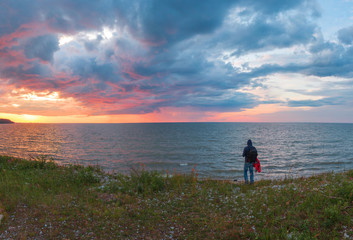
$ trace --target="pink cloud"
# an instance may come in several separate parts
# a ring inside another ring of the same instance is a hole
[[[35,59],[28,59],[25,55],[23,51],[23,47],[21,45],[27,39],[43,34],[48,33],[48,29],[46,23],[35,22],[30,23],[22,24],[18,29],[11,33],[4,35],[0,37],[0,56],[1,68],[10,67],[16,67],[21,65],[25,68],[31,67]],[[40,62],[47,64],[44,60]]]
[[[128,71],[124,71],[124,73],[128,74],[130,77],[131,78],[135,80],[149,80],[153,78],[150,76],[144,76],[137,73],[132,70]]]
[[[25,56],[23,53],[24,52],[14,50],[6,49],[7,50],[0,51],[0,60],[2,67],[16,67],[20,65],[21,64],[27,66],[28,66],[29,61]]]
[[[19,45],[19,41],[25,38],[32,37],[49,32],[46,30],[48,30],[45,23],[31,22],[33,23],[29,23],[23,24],[15,31],[14,32],[0,37],[0,49],[2,49],[6,47],[10,48],[11,47]]]

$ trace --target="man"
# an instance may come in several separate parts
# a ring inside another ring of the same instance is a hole
[[[257,151],[255,147],[253,146],[252,145],[252,141],[249,139],[247,142],[247,146],[244,148],[243,153],[243,157],[245,157],[244,170],[244,174],[245,184],[248,184],[248,175],[247,173],[249,169],[250,175],[250,184],[253,184],[254,182],[254,178],[253,163],[256,162],[257,156]]]

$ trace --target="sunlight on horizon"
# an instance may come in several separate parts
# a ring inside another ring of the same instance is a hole
[[[147,123],[170,122],[261,122],[261,119],[256,116],[260,114],[272,113],[285,110],[286,107],[274,104],[270,104],[266,105],[262,105],[251,109],[244,109],[238,112],[229,112],[225,113],[213,112],[201,112],[197,113],[190,108],[163,108],[158,112],[139,114],[106,115],[93,116],[89,115],[78,115],[56,116],[49,116],[25,114],[0,114],[1,118],[7,118],[18,123]]]

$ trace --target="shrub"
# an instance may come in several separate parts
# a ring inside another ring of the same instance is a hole
[[[140,170],[133,169],[132,173],[128,176],[120,174],[115,175],[113,180],[108,183],[106,187],[110,192],[118,192],[127,193],[131,195],[138,194],[148,194],[158,192],[164,190],[166,187],[166,179],[159,172],[155,171],[145,171],[144,169]]]
[[[334,205],[325,209],[324,213],[325,219],[323,222],[323,226],[327,228],[331,228],[335,226],[335,224],[340,222],[341,217],[341,213],[340,208],[338,205]]]
[[[353,200],[353,181],[349,182],[348,181],[344,181],[341,186],[337,188],[336,192],[338,196],[343,198],[345,200],[349,202],[352,202]]]
[[[150,172],[142,170],[141,172],[134,172],[131,176],[131,182],[132,186],[136,189],[138,193],[146,193],[157,192],[163,190],[165,187],[165,179],[158,172],[154,171]]]

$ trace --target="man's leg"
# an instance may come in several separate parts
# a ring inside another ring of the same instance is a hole
[[[250,183],[253,184],[254,182],[254,176],[253,165],[251,162],[249,165],[250,179]]]
[[[247,173],[248,169],[248,165],[245,161],[244,166],[244,176],[245,184],[248,184],[248,177]]]

